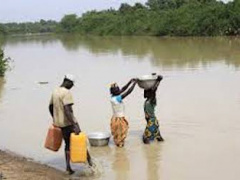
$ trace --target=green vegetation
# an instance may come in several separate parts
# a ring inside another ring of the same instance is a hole
[[[59,28],[60,32],[64,32],[68,33],[70,32],[83,34],[104,35],[143,35],[166,36],[210,36],[233,35],[240,35],[240,0],[235,0],[226,4],[220,1],[212,0],[149,0],[145,5],[138,3],[132,6],[123,3],[118,10],[110,9],[102,11],[91,11],[84,14],[78,18],[75,14],[65,16],[61,21],[58,28]]]
[[[46,33],[55,32],[56,28],[58,24],[56,21],[48,20],[49,21],[41,20],[39,22],[35,22],[17,23],[12,23],[0,24],[0,35],[15,34],[21,34],[38,33]]]
[[[3,35],[7,34],[6,33],[6,30],[4,25],[0,24],[0,36]]]
[[[16,23],[0,24],[0,34],[25,33],[47,32],[68,33],[99,35],[142,35],[165,36],[207,36],[240,35],[240,0],[235,0],[226,4],[220,1],[214,0],[148,0],[146,4],[137,3],[132,6],[128,4],[124,3],[117,10],[111,9],[100,11],[90,11],[77,18],[76,14],[65,15],[59,23],[52,21],[47,21],[41,20],[40,22],[32,23]]]
[[[0,77],[3,77],[5,73],[6,69],[7,71],[8,66],[9,58],[5,58],[4,55],[4,53],[2,49],[0,49]]]

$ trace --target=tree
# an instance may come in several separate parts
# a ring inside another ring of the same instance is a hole
[[[1,24],[0,25],[0,35],[5,35],[7,33],[6,30],[5,26]]]
[[[227,10],[229,18],[228,20],[229,24],[229,29],[228,27],[227,34],[230,35],[240,35],[240,0],[234,0],[233,2],[229,2],[227,5]]]
[[[132,7],[130,5],[126,3],[122,3],[120,6],[119,11],[121,13],[129,13],[132,9]]]
[[[77,15],[75,14],[68,14],[70,15],[66,15],[61,19],[60,26],[63,32],[73,32],[75,31],[78,24],[78,22]]]

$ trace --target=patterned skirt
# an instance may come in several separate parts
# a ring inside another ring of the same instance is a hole
[[[111,132],[113,136],[114,142],[117,146],[122,147],[124,146],[124,140],[126,139],[128,131],[129,126],[128,125],[128,121],[124,118],[126,117],[112,117],[111,122]]]
[[[147,122],[147,124],[143,135],[143,139],[149,140],[153,140],[159,138],[161,138],[159,127],[159,124],[157,119],[155,118],[150,118]]]

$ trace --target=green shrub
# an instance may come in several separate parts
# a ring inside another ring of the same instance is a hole
[[[3,77],[5,73],[8,68],[9,61],[10,59],[9,58],[5,58],[4,55],[4,53],[2,49],[0,49],[0,77]]]

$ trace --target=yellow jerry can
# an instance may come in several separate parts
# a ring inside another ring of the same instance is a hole
[[[74,134],[76,133],[71,133],[70,142],[70,156],[71,162],[76,163],[85,163],[87,160],[87,137],[85,133],[82,132],[78,135]]]

